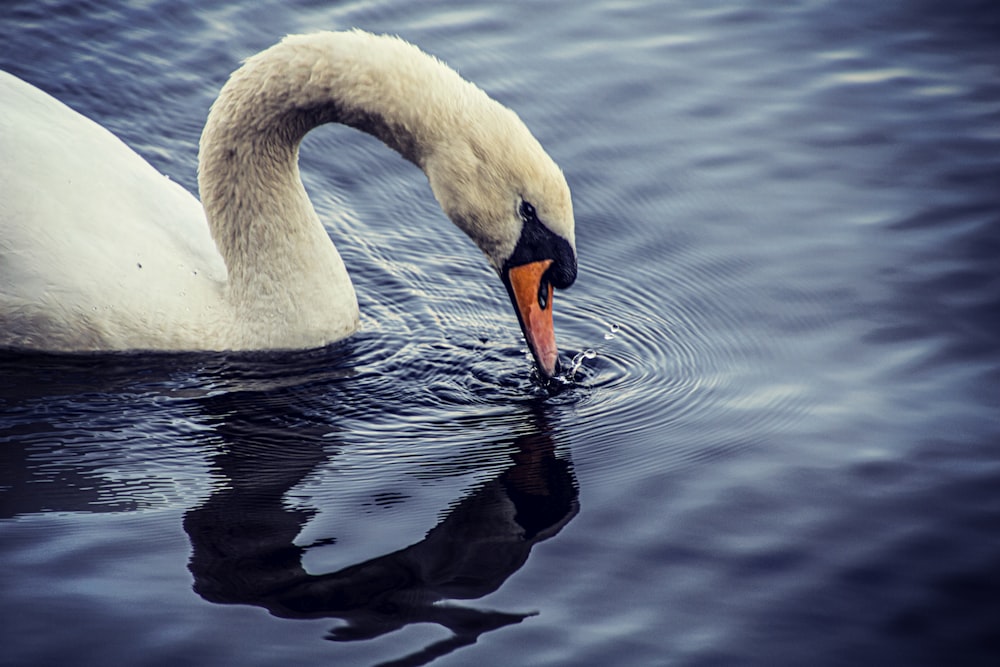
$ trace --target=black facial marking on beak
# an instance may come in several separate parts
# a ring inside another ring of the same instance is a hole
[[[552,259],[552,264],[546,272],[544,282],[557,289],[565,289],[572,285],[577,276],[577,262],[575,253],[568,240],[556,234],[541,222],[536,209],[530,202],[522,200],[519,205],[518,211],[523,223],[521,233],[514,250],[503,267],[505,273],[509,268],[548,259]]]

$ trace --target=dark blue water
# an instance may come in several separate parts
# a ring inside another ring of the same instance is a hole
[[[5,2],[0,9],[0,64],[107,126],[176,181],[193,190],[200,128],[218,87],[242,59],[291,32],[356,26],[400,34],[447,61],[520,113],[566,173],[575,197],[580,273],[576,286],[556,296],[556,329],[565,358],[593,348],[574,385],[553,396],[535,387],[507,297],[479,254],[439,211],[421,173],[370,137],[342,128],[322,128],[309,136],[301,154],[305,184],[355,278],[365,331],[331,349],[290,355],[0,356],[0,665],[665,665],[994,665],[1000,660],[1000,40],[1000,13],[991,2],[834,2],[746,3],[573,1],[518,4],[436,2],[77,2]]]

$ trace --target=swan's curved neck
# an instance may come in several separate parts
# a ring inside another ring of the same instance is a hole
[[[436,79],[451,77],[450,86],[466,84],[454,72],[403,41],[354,32],[292,37],[248,60],[228,81],[212,108],[202,136],[199,159],[199,188],[211,232],[228,268],[230,298],[238,308],[289,317],[288,311],[329,307],[336,290],[353,292],[344,267],[306,195],[298,169],[298,148],[307,131],[321,124],[338,121],[374,135],[423,169],[453,111],[434,93]]]
[[[372,134],[423,169],[433,147],[443,139],[449,119],[454,116],[454,95],[444,98],[433,91],[470,85],[437,61],[401,40],[351,32],[291,37],[248,60],[228,81],[212,108],[200,143],[199,186],[213,232],[219,231],[219,243],[237,251],[226,237],[229,223],[246,229],[246,220],[230,220],[237,210],[242,215],[275,207],[284,208],[294,203],[306,205],[297,165],[298,147],[307,132],[319,125],[336,121]],[[443,76],[451,86],[434,86]]]
[[[353,308],[347,319],[357,322],[357,303],[343,264],[318,219],[302,185],[297,164],[299,144],[309,130],[323,123],[339,122],[372,134],[423,169],[443,211],[478,244],[498,273],[515,248],[522,226],[516,209],[524,196],[546,203],[549,217],[572,243],[572,210],[563,174],[516,115],[442,63],[400,39],[355,31],[293,36],[249,59],[226,83],[210,113],[200,144],[199,185],[210,229],[229,272],[229,299],[243,317],[258,323],[266,316],[318,331],[335,320],[307,323],[292,319],[336,301],[346,291]]]

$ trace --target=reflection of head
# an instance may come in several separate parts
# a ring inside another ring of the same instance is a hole
[[[513,465],[467,494],[421,541],[400,550],[326,574],[307,574],[301,563],[306,547],[295,546],[294,540],[313,512],[289,507],[282,501],[285,493],[328,458],[318,444],[271,442],[269,446],[228,444],[216,456],[216,468],[228,478],[202,506],[189,511],[184,520],[193,548],[190,564],[197,592],[211,602],[259,605],[277,616],[288,618],[338,617],[348,623],[331,631],[329,638],[339,640],[377,637],[411,623],[434,622],[452,630],[456,636],[427,650],[429,659],[474,641],[481,633],[523,620],[528,614],[511,614],[434,604],[442,600],[476,599],[494,591],[525,563],[534,544],[557,533],[577,513],[577,490],[570,463],[556,457],[550,434],[542,429],[517,437],[512,451]]]

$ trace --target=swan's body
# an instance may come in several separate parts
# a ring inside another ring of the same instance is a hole
[[[226,268],[211,239],[202,207],[193,196],[158,172],[112,134],[37,89],[5,73],[0,73],[0,251],[0,344],[6,347],[52,350],[191,349],[217,346],[224,335]]]
[[[572,206],[563,175],[517,116],[440,62],[399,39],[354,31],[290,37],[248,60],[226,83],[210,114],[201,141],[198,178],[203,204],[158,172],[113,135],[27,83],[0,72],[0,272],[0,347],[63,351],[281,349],[318,347],[350,335],[358,326],[358,304],[347,271],[307,197],[298,172],[298,147],[305,134],[320,123],[341,122],[373,134],[423,169],[444,212],[478,244],[506,284],[533,352],[549,375],[556,357],[551,330],[551,286],[566,287],[576,275]]]

